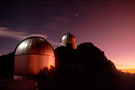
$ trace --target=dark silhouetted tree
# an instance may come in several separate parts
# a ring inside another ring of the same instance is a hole
[[[96,85],[100,86],[96,88],[104,88],[104,89],[108,88],[112,85],[114,81],[113,80],[115,76],[115,72],[117,71],[113,63],[109,60],[108,60],[104,54],[105,53],[91,43],[83,43],[79,45],[78,46],[76,50],[75,50],[69,47],[59,47],[55,49],[56,61],[56,67],[57,65],[56,72],[56,80],[57,84],[61,85],[64,87],[62,88],[69,86],[67,87],[71,87],[67,89],[76,88],[80,89],[89,88],[95,88]],[[106,84],[109,86],[105,87],[105,85]]]
[[[10,53],[9,54],[0,56],[0,76],[4,78],[13,78],[14,64],[14,52]]]
[[[82,69],[90,74],[94,74],[92,75],[97,76],[97,74],[100,78],[100,76],[108,74],[109,76],[109,73],[113,74],[110,72],[116,71],[115,65],[109,60],[108,60],[104,54],[105,53],[91,43],[87,42],[89,43],[83,43],[79,45],[78,44],[77,53],[77,59],[79,62]]]

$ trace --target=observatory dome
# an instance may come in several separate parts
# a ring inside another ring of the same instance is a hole
[[[39,73],[39,72],[45,68],[50,68],[50,66],[55,66],[55,62],[54,51],[50,43],[43,38],[41,37],[36,36],[34,37],[30,37],[25,39],[18,44],[15,50],[15,55],[14,70],[14,74],[17,75],[35,75]]]
[[[61,39],[61,46],[69,46],[73,48],[74,49],[76,49],[77,45],[76,47],[76,40],[75,36],[70,33],[66,33],[68,34],[64,34]]]

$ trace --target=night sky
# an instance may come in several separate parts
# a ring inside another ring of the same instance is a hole
[[[0,3],[0,42],[1,40],[0,47],[0,54],[6,54],[14,50],[16,46],[20,41],[29,36],[34,35],[40,35],[45,37],[52,45],[55,48],[59,46],[61,36],[66,33],[70,32],[77,37],[77,44],[79,44],[83,42],[91,42],[98,47],[103,51],[104,51],[107,58],[114,62],[115,65],[135,65],[135,2],[132,1],[134,0],[86,0],[88,1],[82,0],[70,0],[25,0],[9,0],[11,1],[5,0],[1,0]]]

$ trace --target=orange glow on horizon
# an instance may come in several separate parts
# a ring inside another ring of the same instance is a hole
[[[116,68],[122,72],[135,74],[135,66],[133,65],[116,65]]]

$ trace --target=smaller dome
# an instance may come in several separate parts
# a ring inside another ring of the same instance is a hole
[[[76,40],[75,36],[70,33],[66,33],[68,34],[64,34],[61,39],[61,46],[69,46],[73,48],[74,49],[76,49]]]

